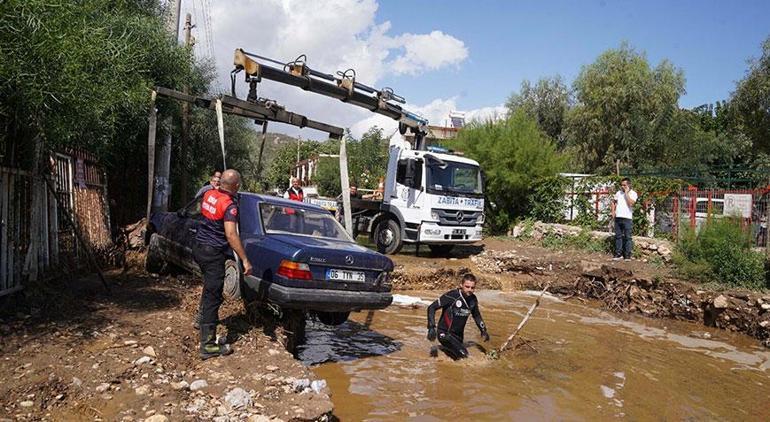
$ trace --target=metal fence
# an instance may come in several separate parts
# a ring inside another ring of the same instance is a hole
[[[46,188],[42,180],[36,183],[29,173],[22,170],[0,167],[0,296],[22,289],[22,280],[27,277],[34,277],[58,265],[58,253],[59,247],[57,239],[58,226],[56,201]]]
[[[647,217],[648,225],[648,232],[644,234],[650,237],[664,235],[674,238],[678,237],[684,228],[698,230],[709,220],[730,217],[739,218],[744,229],[750,234],[754,247],[770,247],[770,239],[768,232],[768,208],[770,201],[770,186],[761,189],[743,190],[700,189],[692,187],[683,191],[652,195],[657,199],[645,199],[638,205]],[[610,220],[611,205],[615,192],[603,187],[589,192],[568,192],[565,197],[565,219],[569,221],[576,220],[581,213],[586,214],[600,222],[599,230],[613,231],[613,227]]]
[[[112,244],[106,182],[103,171],[93,158],[84,153],[69,152],[65,154],[55,154],[52,158],[52,183],[54,192],[50,191],[43,177],[33,177],[29,172],[19,169],[0,167],[0,296],[21,290],[24,281],[37,279],[45,274],[65,267],[74,269],[85,263],[85,257],[76,239],[75,228],[69,222],[67,215],[72,216],[86,243],[98,252],[108,250]]]
[[[770,203],[770,187],[762,189],[744,190],[701,190],[692,188],[667,197],[657,209],[655,218],[656,230],[669,232],[677,237],[685,227],[696,231],[710,220],[728,217],[738,218],[744,228],[750,235],[754,246],[759,247],[768,247],[767,222],[768,201]]]

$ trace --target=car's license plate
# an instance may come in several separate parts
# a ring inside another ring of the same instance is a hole
[[[452,234],[455,235],[462,235],[466,234],[466,229],[453,229]]]
[[[337,269],[328,269],[326,275],[327,280],[333,280],[355,282],[365,282],[365,272],[343,270]]]

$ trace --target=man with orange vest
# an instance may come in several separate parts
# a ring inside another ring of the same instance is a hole
[[[209,190],[204,193],[201,206],[201,213],[204,218],[197,231],[193,252],[195,260],[200,267],[204,280],[204,284],[200,304],[200,357],[205,360],[211,357],[227,355],[233,353],[230,345],[217,342],[216,330],[219,318],[218,312],[223,300],[223,292],[226,260],[231,258],[234,251],[241,260],[244,275],[251,274],[252,266],[247,257],[238,233],[238,211],[237,195],[241,181],[240,174],[234,170],[227,170],[222,173],[219,188]]]
[[[291,187],[285,191],[283,197],[287,199],[303,202],[304,198],[304,193],[300,185],[299,179],[295,177],[291,177]]]

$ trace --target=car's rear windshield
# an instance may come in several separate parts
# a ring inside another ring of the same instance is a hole
[[[337,222],[329,212],[312,210],[262,203],[260,206],[260,215],[264,229],[266,234],[292,234],[351,241],[351,239],[345,231],[343,227]]]

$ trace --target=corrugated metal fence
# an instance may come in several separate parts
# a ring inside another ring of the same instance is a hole
[[[0,167],[0,296],[22,289],[22,280],[26,277],[35,277],[58,264],[58,246],[57,238],[58,226],[56,201],[48,191],[42,179],[35,184],[30,174],[22,170]]]
[[[48,188],[44,179],[34,177],[27,171],[0,166],[0,296],[20,290],[25,280],[36,280],[51,271],[60,270],[61,266],[76,268],[85,263],[85,257],[76,239],[74,228],[69,224],[64,211],[59,208],[59,204],[70,211],[88,246],[99,252],[106,250],[112,246],[108,205],[106,201],[106,183],[103,172],[96,162],[83,153],[57,154],[52,158],[52,180],[56,196]]]

